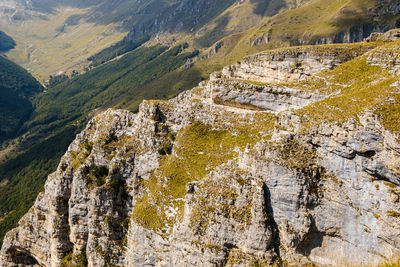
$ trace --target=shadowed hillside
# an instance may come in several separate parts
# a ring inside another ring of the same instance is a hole
[[[35,95],[42,91],[42,86],[24,69],[0,55],[0,140],[15,136],[23,123],[28,120],[34,108],[31,102]]]
[[[5,52],[9,50],[14,48],[16,44],[14,40],[6,34],[4,32],[0,31],[0,52]]]

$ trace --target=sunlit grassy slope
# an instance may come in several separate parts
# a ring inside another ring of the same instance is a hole
[[[297,9],[288,11],[276,17],[271,21],[270,28],[272,40],[293,41],[297,39],[314,40],[323,37],[335,34],[351,26],[372,22],[372,14],[371,10],[378,4],[379,0],[316,0]]]

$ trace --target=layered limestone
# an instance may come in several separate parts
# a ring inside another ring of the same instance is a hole
[[[293,89],[287,86],[270,84],[262,84],[252,83],[252,81],[247,81],[231,79],[224,79],[218,74],[213,74],[210,79],[210,85],[212,88],[212,99],[215,104],[217,104],[252,110],[267,110],[271,112],[278,113],[290,109],[298,109],[325,98],[325,96],[305,91]]]
[[[266,110],[277,113],[290,109],[298,109],[325,98],[325,96],[309,91],[295,89],[291,87],[290,82],[304,80],[324,70],[331,70],[339,65],[362,55],[371,49],[375,47],[375,44],[353,44],[349,45],[312,46],[281,49],[266,52],[247,57],[237,64],[223,68],[222,73],[216,73],[211,75],[209,84],[212,88],[212,98],[215,104],[219,104],[241,108],[256,110]]]
[[[397,42],[383,44],[369,43],[335,47],[334,53],[329,45],[322,54],[323,47],[308,47],[274,51],[246,58],[243,62],[212,75],[209,81],[168,101],[143,101],[137,114],[121,110],[108,110],[92,119],[69,147],[56,172],[49,176],[43,193],[39,195],[34,205],[13,230],[6,235],[0,254],[0,266],[206,266],[245,266],[278,264],[357,265],[374,265],[397,260],[400,250],[400,147],[397,123],[400,100],[398,86],[392,84],[400,78],[387,62],[393,59],[386,49],[397,47]],[[309,67],[300,74],[296,59]],[[275,83],[272,78],[277,76],[286,83]]]
[[[237,79],[248,80],[266,83],[275,83],[297,81],[318,73],[326,69],[332,69],[339,65],[363,54],[374,46],[354,44],[352,45],[339,45],[317,46],[308,46],[291,48],[274,50],[246,57],[240,62],[232,66],[225,67],[222,71],[223,77],[229,79]]]

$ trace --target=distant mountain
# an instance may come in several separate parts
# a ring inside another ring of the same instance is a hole
[[[185,40],[193,41],[197,49],[207,49],[217,41],[231,34],[245,31],[257,26],[261,26],[264,18],[273,16],[282,10],[298,7],[291,0],[281,1],[247,0],[243,1],[231,0],[186,0],[182,1],[162,0],[134,0],[130,1],[122,0],[111,1],[99,0],[86,1],[26,0],[8,0],[0,4],[0,24],[21,46],[8,55],[11,59],[28,69],[38,78],[43,81],[47,80],[49,75],[53,75],[63,72],[71,73],[73,69],[80,71],[87,67],[87,58],[97,53],[122,39],[135,41],[148,35],[158,42],[168,45],[176,44]],[[298,1],[303,3],[308,1]]]
[[[217,42],[232,35],[248,33],[247,39],[242,39],[248,46],[269,43],[269,46],[262,49],[280,46],[305,44],[350,42],[359,41],[368,36],[372,31],[385,31],[400,25],[399,15],[400,5],[397,0],[350,0],[346,1],[332,0],[199,0],[117,0],[113,1],[97,0],[80,1],[76,0],[5,0],[0,2],[0,25],[20,46],[8,54],[11,59],[29,70],[37,78],[45,82],[51,74],[70,73],[74,70],[82,71],[89,65],[88,58],[122,40],[134,41],[149,36],[151,40],[168,46],[188,42],[201,51],[207,50]]]

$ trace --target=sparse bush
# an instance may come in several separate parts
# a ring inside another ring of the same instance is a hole
[[[387,215],[392,217],[399,218],[400,217],[400,213],[393,210],[389,210],[391,211],[387,211]]]
[[[167,141],[165,141],[162,145],[160,149],[159,150],[159,154],[162,155],[170,155],[172,152],[173,144],[171,142]]]
[[[107,177],[109,173],[109,169],[105,166],[102,166],[92,165],[89,167],[89,171],[96,179],[96,184],[97,186],[101,186],[105,184],[106,182],[106,177]]]

